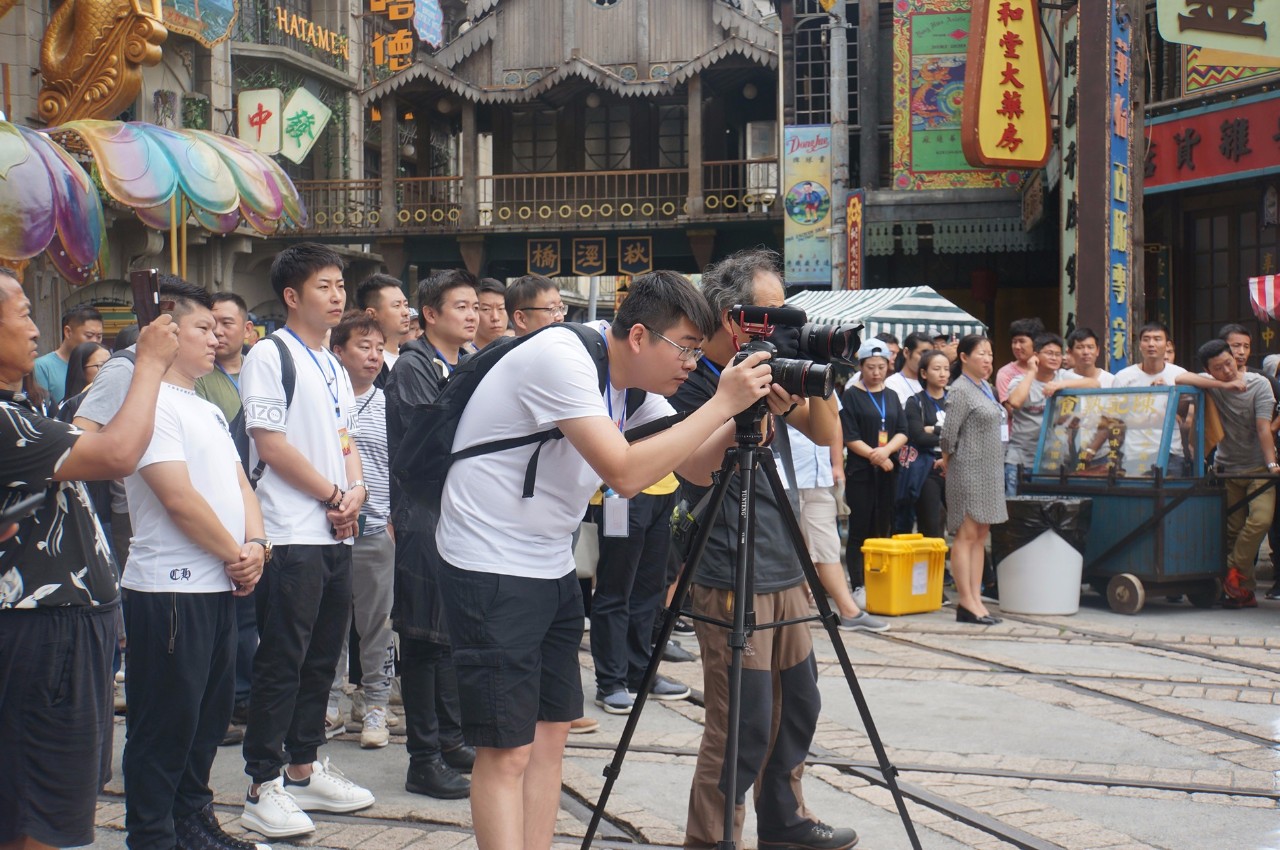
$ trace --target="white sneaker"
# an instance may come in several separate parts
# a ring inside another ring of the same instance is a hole
[[[864,586],[860,586],[852,589],[852,596],[859,609],[864,610],[866,609],[866,591]]]
[[[311,819],[301,810],[292,796],[283,789],[282,778],[278,777],[272,781],[260,784],[257,801],[247,795],[241,819],[246,826],[261,834],[271,838],[284,838],[314,832],[315,826]]]
[[[389,742],[389,735],[386,709],[380,706],[369,706],[363,717],[360,741],[361,747],[367,749],[381,748],[387,746]]]
[[[357,811],[372,806],[376,799],[369,790],[359,786],[348,779],[336,768],[330,766],[328,757],[322,762],[313,762],[311,775],[300,784],[289,778],[286,771],[284,778],[284,789],[302,810],[344,813]]]
[[[326,739],[330,739],[344,732],[345,722],[345,715],[338,709],[330,709],[326,711],[325,720],[325,735]]]

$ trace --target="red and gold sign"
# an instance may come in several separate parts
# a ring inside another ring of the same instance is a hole
[[[1038,0],[974,0],[967,56],[969,73],[964,90],[965,107],[962,112],[961,141],[966,160],[975,167],[998,167],[1041,168],[1047,161],[1051,143],[1050,120]]]

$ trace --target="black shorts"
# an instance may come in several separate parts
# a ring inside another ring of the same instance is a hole
[[[538,579],[469,571],[442,564],[440,577],[458,682],[464,739],[472,746],[512,748],[533,743],[536,721],[569,722],[583,715],[583,697],[578,652],[583,632],[583,605],[579,583],[573,571],[558,579]]]
[[[0,845],[24,836],[57,848],[93,844],[97,795],[110,777],[113,722],[113,678],[111,667],[117,636],[117,603],[107,606],[0,611],[0,755]]]

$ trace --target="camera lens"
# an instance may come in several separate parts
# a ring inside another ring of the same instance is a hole
[[[810,361],[780,358],[775,358],[770,361],[773,381],[790,394],[805,397],[815,397],[829,398],[834,388],[834,376],[830,366],[817,364]]]
[[[861,325],[828,325],[809,323],[800,328],[799,352],[801,356],[805,356],[825,362],[833,360],[850,362],[855,355],[860,342],[857,333]]]

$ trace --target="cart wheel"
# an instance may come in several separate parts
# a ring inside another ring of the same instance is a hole
[[[1201,589],[1187,594],[1189,600],[1194,607],[1205,609],[1213,607],[1221,598],[1223,592],[1221,580],[1216,578],[1201,584]]]
[[[1141,581],[1135,576],[1131,574],[1119,574],[1112,578],[1107,587],[1107,596],[1110,607],[1114,612],[1126,614],[1136,614],[1141,610],[1145,602],[1145,592]]]

